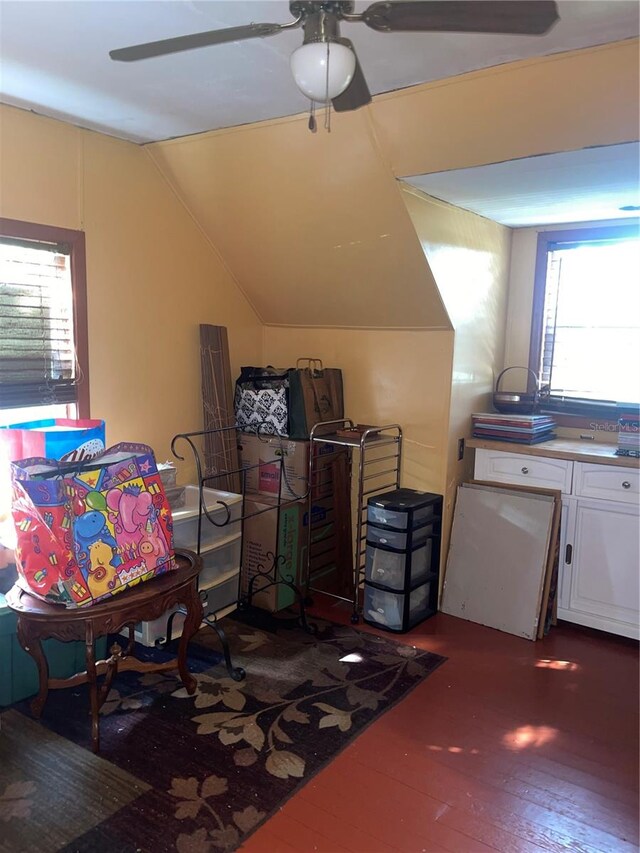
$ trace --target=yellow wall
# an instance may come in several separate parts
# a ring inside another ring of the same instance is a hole
[[[91,415],[106,419],[108,441],[132,440],[150,443],[161,460],[170,457],[169,441],[176,432],[202,429],[198,323],[228,325],[232,366],[261,361],[261,325],[207,238],[173,194],[143,148],[7,107],[0,107],[0,216],[84,230],[86,236],[90,357]]]
[[[509,229],[487,219],[440,201],[408,187],[403,187],[403,197],[433,274],[454,327],[454,341],[450,408],[448,412],[445,455],[446,459],[446,475],[440,491],[444,494],[443,551],[446,555],[457,485],[472,474],[472,454],[467,451],[463,460],[458,460],[458,440],[471,436],[471,413],[479,411],[486,411],[496,374],[501,368],[503,360],[511,234]]]
[[[497,162],[541,154],[637,140],[639,136],[639,50],[638,38],[597,47],[506,64],[376,97],[370,108],[374,130],[391,169],[396,176],[407,176]]]
[[[403,486],[439,492],[445,478],[446,455],[446,426],[448,418],[453,340],[451,331],[430,332],[416,331],[310,329],[297,329],[266,326],[264,332],[264,352],[267,363],[282,366],[293,366],[297,358],[306,356],[321,358],[325,366],[342,367],[345,389],[345,415],[356,422],[380,425],[398,422],[404,429],[404,445]]]

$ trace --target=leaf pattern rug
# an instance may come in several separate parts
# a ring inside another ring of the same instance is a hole
[[[119,810],[106,812],[102,820],[61,848],[68,853],[132,853],[136,851],[204,853],[233,850],[371,722],[397,702],[441,664],[444,658],[389,639],[319,620],[315,637],[293,627],[265,630],[229,618],[224,622],[236,663],[247,669],[246,680],[235,683],[218,662],[217,638],[208,628],[200,632],[191,647],[190,664],[198,679],[197,693],[190,697],[172,674],[119,675],[101,713],[101,759],[140,783],[140,795],[132,799],[128,789]],[[97,758],[90,753],[87,697],[81,689],[50,692],[42,722],[51,732],[82,747],[89,763]],[[20,820],[29,780],[20,779],[23,788],[9,788],[10,807],[0,814],[0,837],[3,820]],[[64,761],[58,756],[58,773],[65,775]],[[36,751],[40,746],[33,736],[29,739]]]

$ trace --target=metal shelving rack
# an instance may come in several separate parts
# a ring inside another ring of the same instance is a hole
[[[249,471],[259,465],[246,466],[217,473],[206,473],[202,453],[195,441],[211,434],[230,434],[235,437],[238,431],[236,426],[216,429],[177,434],[172,438],[171,448],[173,455],[183,462],[185,458],[177,449],[178,443],[182,441],[189,447],[196,467],[199,501],[196,554],[201,554],[203,524],[209,523],[218,528],[233,524],[240,524],[240,541],[244,536],[244,523],[248,519],[270,511],[278,514],[276,525],[278,529],[280,508],[304,499],[308,496],[307,486],[297,498],[285,499],[282,495],[282,484],[286,477],[283,466],[283,456],[269,460],[267,464],[277,464],[281,466],[281,478],[276,506],[250,513],[245,513],[246,478]],[[242,559],[239,567],[236,599],[233,603],[216,610],[205,611],[203,623],[215,630],[221,643],[226,666],[230,676],[237,681],[244,679],[246,673],[241,667],[233,666],[228,641],[219,621],[241,606],[245,611],[251,609],[254,594],[275,585],[284,585],[292,590],[299,606],[298,620],[302,628],[310,633],[314,633],[317,627],[307,622],[303,593],[295,579],[283,570],[284,555],[269,552],[267,556],[269,563],[265,566],[259,566],[258,572],[249,580],[247,593],[242,595]],[[238,474],[241,484],[241,491],[237,494],[242,500],[242,507],[239,517],[232,519],[229,505],[222,499],[217,501],[217,509],[225,510],[223,519],[216,518],[207,506],[204,494],[205,488],[216,488],[219,478]],[[161,648],[171,644],[173,619],[181,610],[169,614],[165,639],[156,643]],[[199,592],[203,604],[207,605],[207,593],[216,588],[212,586]]]
[[[402,427],[397,424],[378,426],[358,426],[349,418],[315,424],[310,433],[309,474],[309,522],[307,526],[307,556],[305,569],[304,588],[308,599],[311,592],[320,592],[333,598],[351,603],[353,608],[351,620],[354,625],[360,620],[361,596],[360,591],[363,587],[366,549],[366,524],[367,500],[370,496],[400,487],[402,452]],[[357,481],[354,477],[354,463],[351,459],[351,489],[357,483],[357,506],[353,539],[352,595],[348,597],[314,588],[311,567],[311,551],[313,533],[312,512],[314,494],[322,484],[322,473],[316,464],[319,455],[314,452],[314,442],[353,449],[357,456]],[[393,449],[390,453],[380,453],[384,448]]]

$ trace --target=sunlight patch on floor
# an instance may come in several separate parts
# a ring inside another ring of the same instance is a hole
[[[509,749],[516,751],[528,748],[539,748],[553,741],[558,734],[558,730],[552,727],[546,726],[535,726],[530,725],[520,727],[504,735],[503,740],[503,744]]]
[[[534,666],[537,668],[542,668],[563,671],[575,671],[579,669],[579,665],[574,662],[566,660],[546,659],[539,659]]]

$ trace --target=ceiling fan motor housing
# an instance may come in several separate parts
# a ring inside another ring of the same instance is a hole
[[[353,2],[291,2],[290,7],[291,12],[297,17],[302,16],[302,25],[304,32],[304,44],[316,43],[337,42],[340,36],[339,27],[339,20],[344,14],[348,14],[353,7]]]
[[[291,14],[296,18],[302,17],[305,18],[320,11],[328,12],[338,18],[351,14],[353,12],[354,4],[351,0],[319,0],[293,0],[289,5]]]

